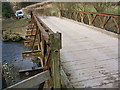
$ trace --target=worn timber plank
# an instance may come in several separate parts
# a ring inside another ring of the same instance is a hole
[[[62,42],[61,59],[61,63],[65,71],[65,72],[69,74],[68,78],[73,87],[77,88],[92,87],[97,87],[112,88],[117,87],[118,82],[118,73],[119,75],[118,68],[118,40],[117,35],[111,32],[106,31],[103,29],[97,28],[93,26],[89,26],[85,24],[75,21],[63,18],[53,17],[55,16],[51,16],[47,17],[39,17],[45,24],[55,32],[59,32],[62,33]]]
[[[59,33],[54,33],[56,34],[51,34],[50,37],[50,41],[51,45],[50,43],[51,50],[51,54],[52,68],[52,74],[53,84],[53,88],[61,88],[61,81],[60,68],[60,56],[61,42],[61,34]]]
[[[43,68],[42,67],[38,67],[40,68],[30,69],[19,70],[19,73],[20,79],[24,80],[22,79],[26,79],[39,73],[43,72]]]
[[[22,53],[23,58],[27,58],[36,57],[40,57],[41,55],[41,51],[37,50],[35,51],[27,51]]]
[[[50,79],[50,76],[49,71],[45,71],[43,72],[33,76],[18,83],[7,88],[7,89],[18,88],[32,88],[44,82],[45,81]]]
[[[73,87],[70,82],[67,76],[62,67],[61,68],[61,73],[60,71],[63,83],[67,88],[71,88],[71,90],[72,90]]]
[[[32,46],[33,44],[33,40],[28,40],[30,41],[24,41],[24,46]],[[37,41],[35,41],[35,45],[38,45],[40,43]]]
[[[26,30],[26,34],[29,35],[35,35],[36,34],[36,30]]]

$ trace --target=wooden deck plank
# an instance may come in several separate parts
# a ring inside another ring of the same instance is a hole
[[[84,81],[83,82],[82,80],[73,82],[71,83],[75,85],[76,84],[83,84],[84,86],[82,87],[90,87],[101,86],[106,84],[113,83],[117,81],[118,81],[118,75],[113,75],[110,77],[111,76],[107,77],[103,77],[92,79],[88,79]],[[81,88],[79,86],[76,88]]]
[[[118,80],[118,39],[116,34],[110,32],[110,33],[106,31],[102,29],[97,28],[92,26],[88,27],[90,26],[81,23],[75,22],[71,20],[62,18],[58,18],[53,16],[49,17],[38,17],[47,24],[47,26],[51,28],[54,32],[57,32],[58,31],[62,33],[62,42],[61,59],[62,65],[66,72],[70,74],[69,79],[72,84],[75,88],[86,87],[105,87],[105,86],[110,88],[111,87],[115,87],[116,80]],[[114,80],[111,78],[112,76],[114,79]]]

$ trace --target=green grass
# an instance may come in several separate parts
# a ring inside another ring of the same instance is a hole
[[[28,23],[27,21],[29,21],[29,19],[18,19],[20,20],[14,19],[6,19],[2,21],[2,29],[5,30],[12,30],[21,28],[26,26]]]
[[[119,12],[120,8],[119,6],[111,6],[109,9],[108,7],[104,13],[111,14],[120,14],[120,10]]]
[[[83,4],[76,6],[73,4],[72,6],[68,7],[63,7],[64,10],[75,10],[89,12],[97,12],[93,5],[83,5],[85,6],[81,5]],[[112,14],[120,14],[120,6],[111,6],[109,7],[105,7],[103,12],[101,13]],[[68,2],[68,4],[69,4],[69,3]],[[73,8],[70,8],[71,7]],[[54,9],[54,11],[55,11],[55,10]],[[98,13],[99,13],[99,12],[98,11]]]
[[[106,8],[106,11],[102,13],[113,14],[120,14],[120,6],[113,6],[109,8]],[[84,11],[89,12],[97,12],[93,6],[87,5],[89,6],[85,6],[84,9]],[[76,10],[83,11],[81,10],[82,6],[80,8],[76,8]],[[88,9],[88,7],[89,7],[89,8]]]
[[[52,8],[51,8],[49,13],[52,15],[57,15],[58,9],[58,7],[54,7]]]
[[[28,25],[28,21],[31,21],[28,19],[22,19],[18,20],[14,19],[7,19],[2,21],[2,26],[3,34],[11,34],[12,33],[17,34],[21,34],[19,35],[24,36],[24,34],[26,30],[26,26]]]
[[[87,5],[88,6],[83,6],[85,7],[81,6],[77,7],[72,10],[75,10],[88,12],[96,12],[95,8],[93,6]],[[89,8],[88,9],[88,7],[89,7]]]

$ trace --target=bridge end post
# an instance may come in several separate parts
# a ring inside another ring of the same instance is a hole
[[[33,15],[33,12],[31,10],[30,13],[31,19]]]
[[[60,56],[61,42],[61,33],[55,33],[50,35],[50,39],[51,47],[50,45],[51,49],[51,58],[52,66],[51,64],[52,67],[52,71],[51,69],[52,73],[53,87],[54,88],[61,88],[61,81],[60,68]]]

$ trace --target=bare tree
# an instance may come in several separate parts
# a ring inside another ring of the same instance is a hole
[[[112,2],[90,2],[92,3],[88,3],[88,4],[93,6],[96,10],[98,13],[106,13],[108,9],[112,7],[113,4],[116,4]]]

